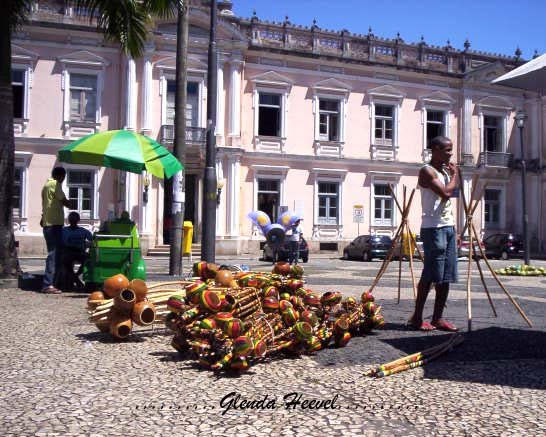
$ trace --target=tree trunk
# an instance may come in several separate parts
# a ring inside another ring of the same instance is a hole
[[[13,122],[13,100],[11,82],[11,48],[10,21],[12,6],[11,1],[6,1],[0,8],[0,103],[0,150],[0,278],[15,278],[19,271],[19,266],[13,229],[12,207],[15,151]]]
[[[174,142],[174,156],[185,166],[186,136],[186,119],[185,115],[187,91],[187,56],[189,21],[189,8],[187,0],[179,3],[178,9],[177,36],[176,79]],[[183,227],[185,204],[184,169],[174,176],[173,187],[173,217],[171,231],[169,274],[173,276],[179,276],[183,273],[182,256]]]

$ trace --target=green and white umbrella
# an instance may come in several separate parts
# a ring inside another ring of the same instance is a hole
[[[164,147],[152,139],[140,134],[125,130],[112,130],[89,135],[69,144],[58,151],[58,156],[60,161],[68,163],[108,167],[139,174],[144,170],[160,179],[169,178],[179,171],[183,169],[183,165]]]

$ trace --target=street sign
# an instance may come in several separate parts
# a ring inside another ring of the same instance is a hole
[[[364,221],[364,206],[362,205],[353,205],[353,222],[356,223],[363,223]]]

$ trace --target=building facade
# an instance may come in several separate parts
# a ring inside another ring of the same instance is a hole
[[[287,20],[275,23],[233,16],[230,2],[220,2],[218,29],[218,95],[216,129],[218,189],[217,226],[217,253],[258,253],[265,239],[246,217],[251,210],[262,209],[274,220],[283,209],[294,210],[304,218],[304,234],[313,250],[341,250],[359,234],[393,234],[401,218],[388,186],[402,199],[404,185],[410,190],[416,187],[419,168],[430,158],[429,140],[440,133],[452,138],[462,171],[467,199],[478,174],[480,183],[488,183],[474,218],[485,235],[501,231],[521,232],[520,141],[513,117],[518,109],[528,114],[524,134],[525,156],[530,166],[527,196],[532,250],[545,251],[546,176],[543,168],[546,99],[532,93],[491,85],[490,81],[524,62],[517,56],[509,57],[472,51],[468,42],[461,51],[448,44],[444,47],[381,38],[370,32],[363,35],[293,25]],[[84,11],[75,11],[67,1],[37,1],[30,22],[12,37],[13,86],[16,141],[16,194],[14,198],[14,226],[21,254],[38,254],[46,251],[39,225],[41,211],[40,190],[55,164],[57,151],[71,141],[89,133],[114,129],[128,129],[145,134],[172,148],[174,115],[176,22],[157,21],[143,57],[132,60],[95,30]],[[171,182],[105,168],[65,165],[68,171],[64,189],[85,226],[96,231],[103,220],[126,209],[138,224],[144,247],[149,248],[167,243],[172,193]],[[194,222],[196,242],[200,240],[207,88],[208,8],[195,0],[190,10],[190,43],[188,49],[186,195],[186,219]],[[409,220],[413,230],[420,227],[420,192],[416,191]],[[363,223],[354,222],[354,205],[363,205]],[[455,200],[458,227],[464,223],[462,205]]]

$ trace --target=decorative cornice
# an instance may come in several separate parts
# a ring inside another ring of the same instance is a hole
[[[33,63],[39,58],[38,54],[34,52],[14,44],[12,43],[11,48],[12,63],[22,62],[29,63],[29,62]]]
[[[337,79],[333,78],[328,78],[330,79],[325,79],[318,82],[314,84],[312,88],[317,91],[322,91],[342,93],[348,93],[352,88],[351,86]]]
[[[275,86],[279,86],[288,87],[292,85],[293,81],[287,77],[280,74],[274,71],[267,71],[269,72],[262,73],[250,78],[250,81],[256,84],[265,85],[271,86],[271,85]]]
[[[76,65],[81,65],[97,67],[105,67],[111,64],[109,61],[102,57],[86,50],[82,50],[63,55],[58,57],[57,60],[63,64]]]
[[[367,90],[367,94],[373,97],[386,98],[400,100],[402,100],[406,95],[404,92],[390,85],[385,85],[374,88]]]

